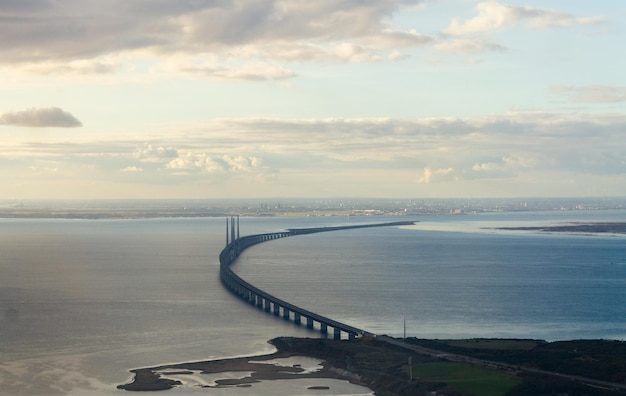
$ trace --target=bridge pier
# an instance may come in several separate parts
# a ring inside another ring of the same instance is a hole
[[[351,340],[351,341],[356,339],[357,334],[352,332],[349,332],[348,335],[348,339]]]
[[[264,309],[266,312],[270,312],[271,310],[271,302],[270,300],[266,298],[264,301]]]
[[[325,323],[320,323],[320,332],[323,334],[327,334],[328,332],[327,324]]]
[[[257,295],[256,296],[256,305],[258,308],[262,308],[263,306],[263,298],[261,296]]]
[[[294,312],[294,323],[297,323],[295,324],[300,325],[301,323],[301,314],[297,312]]]
[[[341,338],[341,330],[338,328],[334,328],[334,339],[336,340],[340,340]]]
[[[309,317],[307,317],[306,323],[306,327],[309,329],[313,329],[313,318]]]
[[[275,316],[279,316],[280,314],[280,306],[278,304],[274,303],[273,306],[273,313]]]
[[[290,319],[290,313],[289,309],[288,309],[284,307],[283,308],[283,319],[288,320]]]

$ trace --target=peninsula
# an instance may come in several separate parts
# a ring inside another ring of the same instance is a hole
[[[588,340],[549,342],[534,340],[486,339],[455,340],[392,339],[386,336],[361,338],[355,341],[282,337],[269,341],[278,351],[270,355],[168,365],[134,370],[135,378],[131,383],[117,386],[121,389],[135,391],[165,390],[184,385],[184,377],[195,373],[208,374],[224,373],[224,377],[204,385],[194,385],[209,388],[230,388],[254,386],[257,382],[283,379],[310,378],[341,379],[370,388],[378,396],[430,395],[453,396],[477,394],[486,396],[505,395],[520,396],[546,394],[605,396],[626,394],[626,342],[620,341]],[[305,371],[297,365],[285,365],[271,364],[278,359],[296,356],[306,356],[321,359],[319,371]]]

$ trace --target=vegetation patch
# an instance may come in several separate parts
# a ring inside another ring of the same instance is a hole
[[[527,351],[531,350],[543,342],[534,340],[512,339],[491,339],[477,338],[475,339],[445,340],[441,340],[441,342],[447,345],[455,347],[474,349],[498,350],[521,351]]]
[[[436,382],[440,382],[444,383],[449,387],[465,393],[484,396],[499,396],[504,395],[509,391],[520,384],[521,380],[503,373],[464,363],[452,362],[433,362],[418,364],[413,366],[413,376],[421,381]]]

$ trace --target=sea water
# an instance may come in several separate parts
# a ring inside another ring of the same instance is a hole
[[[422,217],[415,226],[338,231],[277,240],[257,246],[245,252],[233,268],[245,279],[254,279],[255,285],[277,296],[318,313],[375,333],[399,336],[407,335],[425,338],[508,337],[554,340],[582,338],[626,339],[626,235],[502,231],[501,227],[559,225],[574,221],[624,221],[624,212],[607,212],[500,214],[448,217]]]
[[[220,284],[218,255],[225,242],[225,220],[218,218],[182,219],[86,220],[0,219],[0,385],[3,394],[125,394],[114,387],[131,379],[128,369],[172,363],[272,352],[267,340],[279,336],[315,337],[319,334],[268,315],[234,297]],[[626,339],[626,239],[621,235],[524,232],[496,230],[502,226],[561,224],[570,221],[626,221],[626,211],[500,214],[459,216],[418,216],[414,226],[346,230],[280,239],[249,248],[232,268],[245,279],[277,296],[321,314],[375,333],[399,336],[406,335],[433,338],[468,337],[504,337],[558,339],[585,338]],[[298,228],[392,221],[399,218],[241,218],[241,235]]]

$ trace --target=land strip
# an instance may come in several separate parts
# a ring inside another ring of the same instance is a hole
[[[241,378],[217,381],[209,387],[225,387],[248,386],[262,380],[305,378],[338,378],[369,387],[379,396],[428,395],[452,396],[476,394],[476,389],[501,389],[498,394],[517,396],[544,394],[557,394],[601,396],[626,395],[625,343],[620,341],[577,341],[549,343],[535,340],[472,340],[467,347],[458,346],[461,341],[452,342],[439,340],[397,339],[385,336],[359,338],[354,341],[282,337],[269,341],[279,350],[275,353],[263,356],[169,365],[136,370],[133,382],[117,387],[128,390],[146,390],[169,389],[182,383],[164,377],[175,373],[179,376],[194,372],[210,373],[243,372]],[[322,359],[323,367],[319,371],[303,373],[299,367],[274,366],[258,362],[288,356],[307,356]],[[418,378],[425,368],[432,370],[428,377]],[[470,375],[469,381],[458,380],[463,375]],[[442,375],[431,376],[433,367]],[[595,378],[589,378],[578,375],[581,371]],[[559,372],[546,369],[558,367]]]
[[[587,233],[603,233],[626,234],[626,222],[591,222],[589,223],[571,223],[562,225],[540,226],[505,227],[498,227],[497,230],[518,231],[530,231],[553,232]]]

